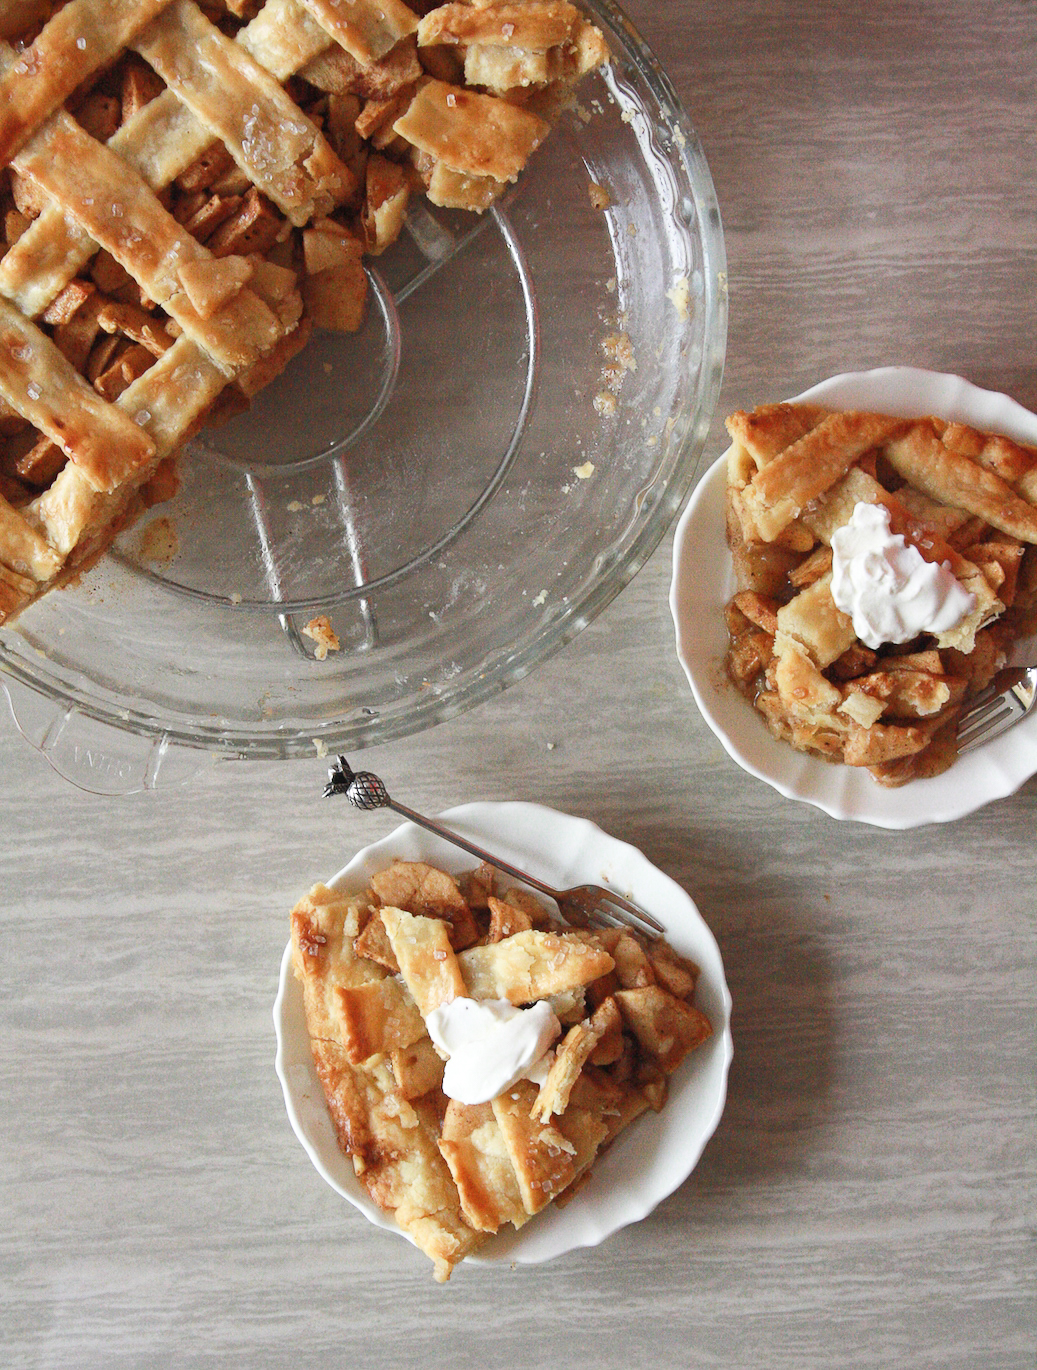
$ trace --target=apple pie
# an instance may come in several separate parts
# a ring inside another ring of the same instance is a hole
[[[785,403],[733,414],[726,422],[732,441],[727,457],[727,536],[739,589],[726,608],[729,675],[762,715],[773,735],[814,756],[865,768],[887,787],[940,773],[954,762],[956,722],[964,704],[1004,665],[1014,642],[1037,629],[1037,449],[957,422],[827,410],[815,405]]]
[[[363,317],[366,283],[363,258],[384,252],[401,232],[412,194],[446,208],[484,210],[515,180],[577,80],[608,58],[603,36],[566,0],[501,0],[436,6],[379,0],[0,0],[0,622],[13,617],[42,592],[80,573],[140,511],[175,488],[168,464],[196,427],[234,413],[284,368],[315,327],[356,331]]]
[[[663,1108],[672,1071],[713,1033],[710,1022],[694,1002],[698,969],[661,939],[646,940],[628,929],[584,930],[562,925],[524,888],[497,889],[497,874],[486,865],[457,878],[425,863],[397,861],[375,875],[364,893],[349,895],[316,885],[291,913],[293,969],[301,984],[314,1062],[340,1146],[368,1194],[433,1261],[437,1280],[446,1280],[455,1266],[501,1229],[521,1227],[550,1204],[564,1204],[587,1179],[595,1158],[642,1112]]]

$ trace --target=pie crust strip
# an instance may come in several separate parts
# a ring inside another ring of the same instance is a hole
[[[525,1004],[586,985],[613,969],[614,959],[601,947],[566,932],[529,929],[517,933],[497,943],[474,946],[461,952],[457,959],[468,995],[476,999],[505,999],[514,1004]]]
[[[251,182],[270,198],[297,227],[328,212],[356,188],[355,179],[321,133],[288,96],[277,79],[239,43],[225,36],[203,16],[192,0],[175,0],[131,45],[149,63],[214,138],[219,137]]]
[[[513,181],[549,131],[549,125],[536,115],[493,96],[480,94],[439,80],[430,80],[420,88],[408,108],[393,124],[394,130],[415,147],[442,162],[451,170],[473,176],[489,176],[498,181]]]
[[[61,203],[80,225],[128,271],[147,294],[228,371],[250,363],[273,346],[284,330],[274,315],[252,291],[243,288],[209,318],[202,318],[185,295],[177,271],[185,264],[212,260],[212,254],[188,233],[159,202],[141,176],[110,149],[89,136],[64,112],[60,110],[15,158],[15,166]]]
[[[117,57],[139,31],[168,6],[171,0],[136,0],[131,5],[122,0],[69,0],[0,79],[0,164],[6,164],[81,83]]]
[[[361,63],[367,65],[385,56],[399,40],[417,31],[419,19],[401,0],[301,0],[305,7],[327,33]]]
[[[517,4],[505,2],[480,5],[449,3],[438,6],[420,21],[418,42],[422,45],[452,43],[468,45],[479,44],[514,47],[529,52],[543,53],[568,41],[581,18],[579,11],[566,0],[524,0]]]
[[[438,919],[416,916],[394,907],[384,907],[379,912],[398,962],[401,975],[423,1018],[440,1006],[466,993],[464,980],[457,960],[450,945],[446,923]]]
[[[150,463],[139,471],[133,486],[112,496],[104,496],[91,488],[75,465],[66,465],[48,489],[29,504],[25,512],[61,556],[65,558],[82,538],[98,532],[112,513],[113,500],[126,502],[134,496],[136,486],[148,476],[158,461],[176,451],[195,422],[226,385],[226,375],[186,336],[179,339],[107,409],[122,416],[133,415],[152,441],[154,454]]]
[[[226,385],[226,375],[188,336],[179,339],[114,401],[147,431],[156,444],[155,462],[170,455],[180,447],[197,421]]]
[[[49,204],[0,261],[0,293],[8,299],[28,318],[33,318],[44,312],[95,251],[96,246],[71,219],[67,218],[58,206]]]
[[[913,486],[941,503],[958,507],[981,518],[1001,531],[1030,543],[1037,543],[1037,508],[1023,499],[997,474],[942,442],[930,425],[914,424],[903,436],[886,444],[884,454],[896,471]]]
[[[438,1148],[447,1162],[459,1194],[463,1213],[469,1225],[478,1231],[496,1233],[505,1223],[512,1222],[516,1228],[523,1226],[531,1215],[527,1213],[519,1190],[517,1178],[491,1104],[464,1105],[452,1100],[446,1109]]]
[[[74,463],[68,463],[48,488],[25,508],[26,520],[45,537],[61,563],[75,549],[84,558],[106,546],[118,530],[107,525],[136,498],[138,488],[163,458],[178,450],[199,418],[226,386],[227,376],[189,337],[181,337],[106,409],[109,414],[130,415],[153,442],[153,455],[127,485],[108,496],[94,489]],[[7,613],[23,609],[33,596],[22,588],[22,598]]]
[[[818,406],[796,403],[783,402],[759,407],[749,412],[739,410],[728,417],[725,425],[733,441],[748,451],[756,467],[761,468],[819,424],[830,412]]]
[[[36,583],[30,578],[23,576],[0,563],[0,617],[0,621],[19,613],[34,597],[37,587]]]
[[[41,314],[98,248],[85,230],[65,214],[59,205],[49,205],[0,261],[0,289],[28,318]],[[171,90],[166,90],[131,117],[109,141],[108,147],[137,170],[155,191],[169,184],[213,142],[212,134]],[[235,40],[280,79],[285,79],[331,45],[331,38],[306,16],[298,0],[270,0]],[[8,46],[0,43],[0,70],[16,56]]]
[[[49,581],[61,568],[61,558],[39,533],[29,525],[19,512],[0,496],[0,544],[4,549],[4,568],[29,578],[37,585]],[[23,594],[29,587],[22,587]]]
[[[866,451],[882,443],[904,424],[902,420],[883,416],[836,412],[828,415],[802,437],[792,443],[759,470],[744,491],[743,498],[764,541],[772,541],[812,502],[825,493]]]
[[[0,393],[11,407],[58,446],[79,467],[89,484],[99,491],[111,490],[150,459],[155,449],[152,440],[127,415],[107,402],[83,379],[54,343],[7,302],[0,298]]]
[[[300,0],[268,0],[255,18],[236,36],[236,40],[263,66],[279,80],[284,81],[333,45],[332,37],[309,13]]]

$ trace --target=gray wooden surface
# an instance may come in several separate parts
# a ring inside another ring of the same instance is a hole
[[[3,977],[0,983],[0,1365],[45,1370],[146,1367],[554,1367],[874,1367],[1021,1370],[1035,1364],[1035,832],[1037,783],[957,824],[898,834],[842,822],[785,800],[731,764],[697,715],[671,646],[668,538],[629,589],[568,648],[502,696],[424,735],[363,754],[416,808],[432,811],[466,799],[530,798],[588,816],[638,846],[693,894],[721,944],[735,1001],[736,1054],[727,1111],[696,1172],[650,1218],[604,1244],[539,1267],[465,1270],[441,1288],[409,1246],[372,1228],[320,1181],[289,1129],[272,1066],[271,1006],[291,902],[394,820],[321,807],[324,762],[218,765],[183,786],[118,801],[86,796],[60,778],[1,720]],[[732,290],[726,383],[707,459],[719,453],[724,411],[788,394],[838,371],[899,362],[958,372],[1037,408],[1034,350],[1037,148],[1033,135],[1037,10],[1031,0],[878,0],[865,8],[820,0],[630,0],[629,11],[673,80],[705,144],[724,214]]]

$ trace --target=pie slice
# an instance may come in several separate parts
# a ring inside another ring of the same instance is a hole
[[[857,412],[829,412],[815,405],[779,404],[734,414],[728,419],[727,535],[740,588],[725,609],[729,634],[728,671],[780,740],[822,758],[867,768],[879,783],[892,787],[948,769],[955,757],[955,724],[962,709],[1005,662],[1014,642],[1037,629],[1037,448],[938,418],[906,419]],[[949,607],[916,619],[911,597],[936,586]],[[878,531],[879,542],[857,542],[863,525]],[[847,548],[871,547],[871,571],[865,553],[848,554]]]
[[[397,862],[373,875],[366,891],[350,897],[316,885],[290,915],[294,972],[301,984],[313,1058],[340,1146],[351,1159],[359,1183],[433,1261],[437,1280],[445,1280],[459,1261],[505,1227],[519,1228],[553,1203],[564,1203],[588,1177],[601,1151],[643,1111],[664,1107],[669,1075],[713,1030],[695,1003],[697,969],[661,941],[646,943],[636,933],[568,931],[530,895],[509,889],[506,902],[496,894],[493,873],[484,867],[458,880],[427,864]],[[507,1021],[544,1002],[560,1013],[570,999],[579,1016],[543,1055],[514,1071],[508,1054],[510,1082],[474,1101],[448,1097],[452,1077],[428,1030],[446,1005],[462,1006],[462,1018],[478,1009],[478,1056],[485,1062],[486,1007],[495,1005]],[[476,928],[475,944],[455,953],[451,934],[466,913]]]
[[[170,492],[169,462],[198,425],[246,405],[305,345],[313,326],[352,331],[362,323],[367,283],[361,259],[386,251],[403,229],[409,198],[420,193],[441,205],[482,211],[514,180],[549,130],[548,116],[582,75],[608,59],[602,35],[564,0],[518,0],[485,8],[449,4],[421,15],[399,0],[49,0],[0,7],[0,622],[12,619],[39,595],[75,576],[148,504]]]

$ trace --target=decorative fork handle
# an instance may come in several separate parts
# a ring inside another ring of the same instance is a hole
[[[356,808],[366,811],[389,808],[408,820],[464,850],[484,862],[532,887],[557,902],[559,891],[505,861],[438,823],[392,799],[380,778],[369,772],[353,772],[344,756],[339,756],[337,764],[329,769],[329,781],[324,790],[325,798],[343,793]]]

